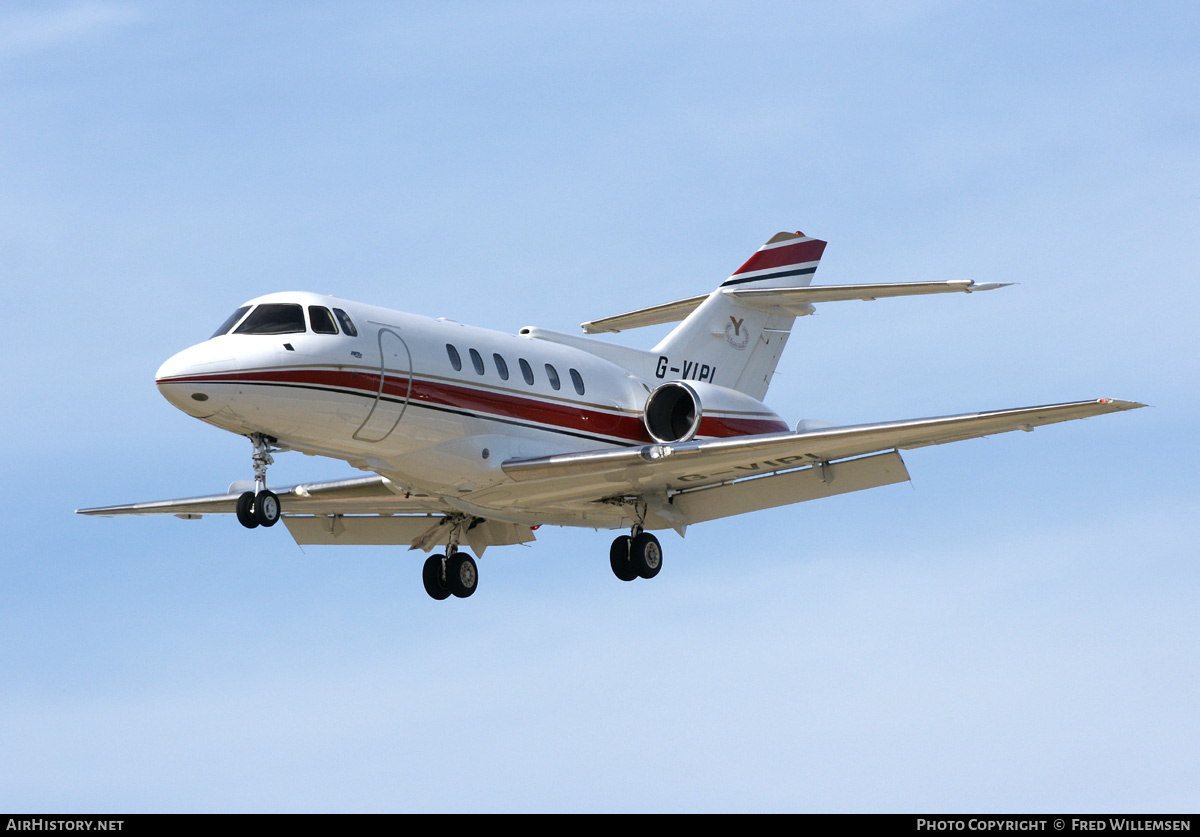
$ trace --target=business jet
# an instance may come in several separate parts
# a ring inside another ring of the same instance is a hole
[[[478,586],[477,557],[489,547],[530,542],[541,524],[627,531],[610,543],[610,568],[621,581],[654,578],[662,568],[663,550],[653,531],[673,529],[682,535],[692,524],[909,480],[900,451],[1142,407],[1139,403],[1106,399],[850,426],[805,420],[792,427],[763,401],[796,319],[826,302],[993,290],[1007,285],[963,280],[854,285],[810,285],[827,243],[798,232],[773,236],[713,292],[584,323],[582,336],[529,326],[511,334],[375,307],[315,293],[274,293],[242,304],[209,339],[171,356],[157,371],[156,384],[166,400],[188,415],[251,440],[253,481],[236,481],[225,494],[78,510],[87,515],[172,514],[189,520],[208,514],[234,514],[245,528],[270,527],[282,520],[298,544],[395,544],[429,553],[421,574],[432,598],[469,597]],[[268,467],[281,450],[341,459],[369,476],[269,489]],[[587,336],[667,323],[679,324],[648,352]]]

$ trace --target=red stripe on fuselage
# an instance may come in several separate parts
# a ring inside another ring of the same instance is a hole
[[[757,251],[749,260],[732,275],[816,261],[821,259],[827,242],[816,239]]]
[[[784,432],[790,430],[789,426],[781,420],[769,419],[757,419],[741,417],[717,416],[703,415],[701,421],[697,435],[701,437],[721,438]]]
[[[402,399],[408,395],[411,403],[435,405],[510,419],[517,419],[595,435],[615,437],[636,444],[653,442],[640,417],[591,409],[572,402],[557,402],[413,377],[410,396],[408,377],[387,376],[384,382],[384,396]],[[159,380],[160,384],[183,383],[240,383],[273,385],[316,386],[353,391],[365,397],[375,397],[379,390],[379,374],[360,371],[321,369],[281,369],[188,376]],[[699,434],[708,437],[727,437],[786,431],[788,425],[777,419],[759,419],[740,417],[704,416]]]

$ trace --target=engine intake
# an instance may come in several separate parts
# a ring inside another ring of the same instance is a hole
[[[703,411],[698,394],[687,384],[677,381],[663,384],[651,393],[644,409],[644,424],[651,437],[658,442],[686,442],[693,438],[699,429]]]
[[[705,382],[677,380],[663,383],[648,396],[643,412],[643,422],[652,440],[665,444],[691,441],[694,437],[719,438],[759,434],[788,432],[790,428],[786,422],[763,403],[742,392]]]

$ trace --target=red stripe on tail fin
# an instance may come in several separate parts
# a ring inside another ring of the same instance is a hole
[[[818,261],[822,258],[827,242],[817,239],[803,237],[801,233],[794,234],[779,233],[757,251],[732,275],[736,276],[740,274]]]

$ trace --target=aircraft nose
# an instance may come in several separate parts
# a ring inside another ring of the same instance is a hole
[[[156,383],[161,393],[173,406],[196,418],[206,418],[215,414],[230,403],[238,386],[231,381],[229,373],[232,359],[214,354],[212,347],[206,343],[191,347],[176,354],[163,363],[156,372]]]

